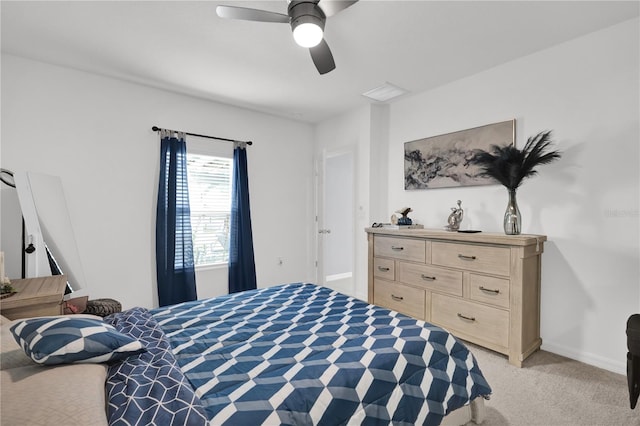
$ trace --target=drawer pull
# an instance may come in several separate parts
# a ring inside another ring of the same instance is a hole
[[[428,276],[424,274],[421,274],[421,278],[424,280],[433,281],[437,280],[435,276]]]
[[[392,294],[391,293],[391,298],[395,301],[402,301],[403,299],[404,298],[400,296],[396,296]]]
[[[404,250],[404,247],[400,246],[392,246],[391,249],[395,251],[400,251]]]
[[[471,321],[475,321],[475,317],[468,317],[459,313],[457,313],[457,315],[458,317],[463,319],[466,320]]]
[[[500,290],[496,289],[489,289],[482,286],[479,286],[479,289],[485,292],[497,294],[501,293],[500,292]]]
[[[378,266],[378,268],[380,271],[387,272],[391,269],[387,267]]]
[[[462,259],[463,260],[475,260],[476,258],[476,256],[469,256],[461,254],[458,254],[458,258]]]

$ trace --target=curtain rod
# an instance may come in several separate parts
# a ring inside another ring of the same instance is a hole
[[[224,138],[218,137],[199,134],[192,133],[186,132],[182,132],[187,135],[205,138],[218,140],[230,142],[240,142],[245,143],[248,145],[252,145],[253,141],[242,141]],[[163,129],[153,125],[152,130],[154,131],[167,130],[171,130],[169,129]]]

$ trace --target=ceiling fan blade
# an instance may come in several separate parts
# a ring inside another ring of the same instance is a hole
[[[322,10],[324,14],[328,17],[333,15],[351,6],[359,0],[352,1],[332,0],[320,0],[318,5]]]
[[[312,59],[317,69],[320,74],[325,74],[335,69],[335,63],[330,49],[328,45],[324,39],[318,45],[309,49]]]
[[[288,15],[263,10],[240,7],[219,5],[216,9],[217,15],[222,18],[253,21],[266,22],[285,23],[289,23],[290,19]]]

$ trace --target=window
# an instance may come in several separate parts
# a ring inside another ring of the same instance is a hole
[[[228,158],[194,153],[187,153],[187,167],[192,230],[193,236],[193,250],[195,266],[202,266],[228,263],[229,255],[229,244],[230,222],[232,158]]]

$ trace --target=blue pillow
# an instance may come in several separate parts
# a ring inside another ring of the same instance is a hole
[[[13,325],[10,329],[15,339],[29,357],[37,363],[47,365],[74,363],[99,363],[124,359],[129,356],[145,351],[140,341],[119,332],[112,326],[98,319],[84,318],[76,318],[72,316],[62,317],[34,318],[22,320]]]

